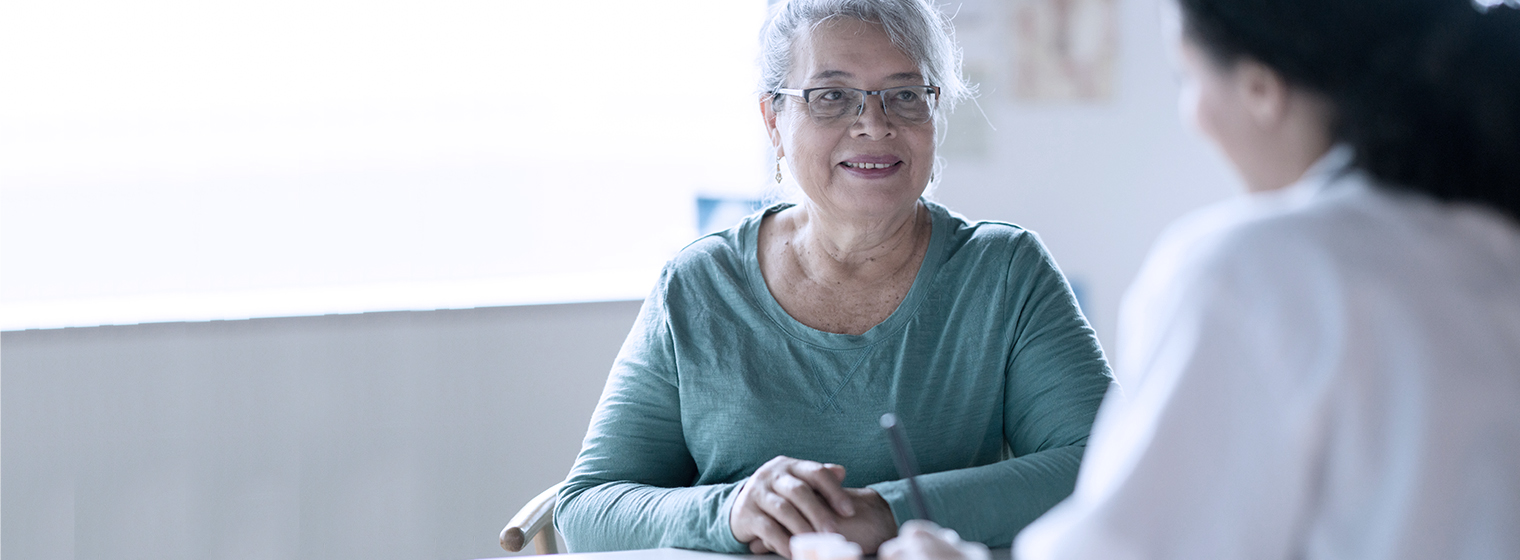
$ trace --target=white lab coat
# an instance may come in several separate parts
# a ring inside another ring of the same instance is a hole
[[[1071,559],[1520,559],[1520,226],[1492,211],[1374,188],[1363,173],[1345,170],[1350,152],[1338,147],[1287,189],[1244,196],[1203,210],[1176,223],[1161,237],[1123,302],[1115,373],[1118,385],[1101,408],[1074,494],[1019,535],[1014,548],[1018,560]]]

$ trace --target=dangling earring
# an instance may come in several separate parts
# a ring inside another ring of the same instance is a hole
[[[781,158],[777,159],[775,178],[776,183],[780,184],[782,182],[783,178],[781,170]]]

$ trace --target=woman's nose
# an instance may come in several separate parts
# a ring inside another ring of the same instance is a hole
[[[873,96],[868,96],[862,103],[861,111],[852,127],[857,135],[863,135],[874,139],[884,137],[892,134],[892,126],[884,107],[884,103],[879,95]]]

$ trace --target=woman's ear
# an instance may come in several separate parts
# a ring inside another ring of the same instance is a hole
[[[1289,100],[1291,94],[1289,86],[1279,73],[1266,65],[1254,60],[1246,59],[1239,61],[1231,72],[1242,106],[1256,126],[1264,130],[1272,130],[1280,127],[1287,115]]]
[[[759,101],[760,109],[767,133],[773,145],[776,149],[778,158],[783,157],[780,132],[777,126],[777,114],[775,110],[774,95],[761,93]]]

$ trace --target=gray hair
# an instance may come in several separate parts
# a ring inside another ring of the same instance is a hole
[[[760,37],[761,91],[770,94],[783,86],[791,70],[793,42],[802,31],[813,29],[824,22],[837,17],[847,17],[881,25],[894,45],[918,64],[929,84],[941,88],[937,118],[952,110],[955,104],[974,95],[974,90],[961,75],[961,52],[955,42],[953,27],[931,0],[783,0],[774,6]]]

